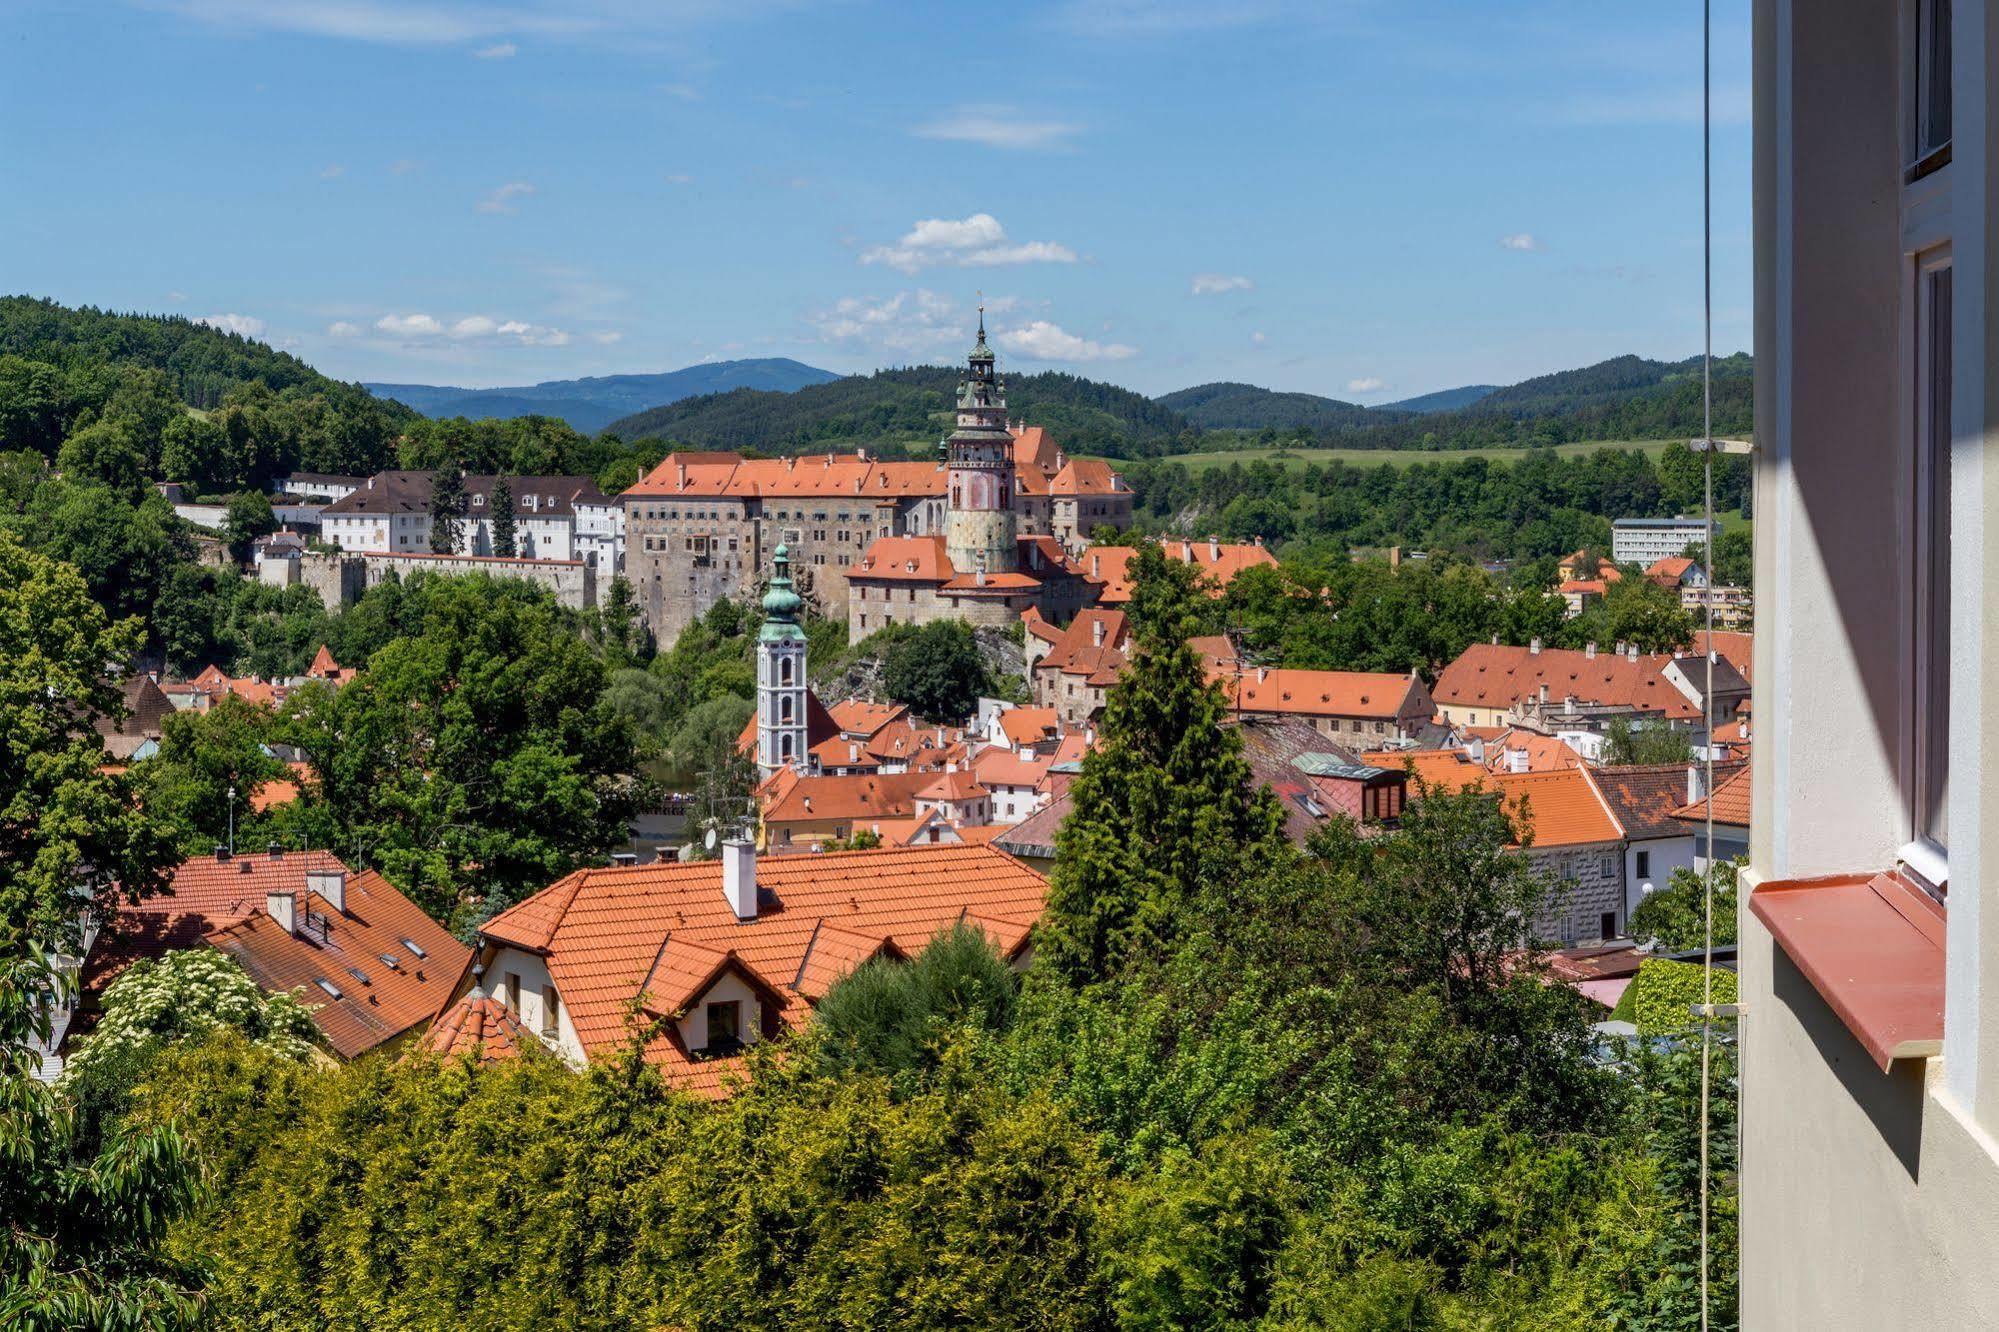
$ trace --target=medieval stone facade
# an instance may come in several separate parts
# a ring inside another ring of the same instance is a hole
[[[978,623],[1009,624],[1030,604],[1058,621],[1095,599],[1073,557],[1097,525],[1128,526],[1134,495],[1119,475],[1099,461],[1069,459],[1042,430],[1006,420],[1004,394],[982,328],[961,392],[957,427],[941,462],[882,461],[864,452],[751,460],[734,453],[676,453],[625,493],[626,572],[651,629],[666,644],[718,600],[754,598],[775,547],[787,547],[793,586],[824,616],[846,618],[857,638],[887,623],[958,617]],[[922,585],[872,576],[909,559],[901,547],[876,544],[914,540],[936,553],[919,561],[934,576]],[[998,585],[993,576],[1026,572],[1037,588]]]

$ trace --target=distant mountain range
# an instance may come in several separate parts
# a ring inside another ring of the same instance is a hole
[[[1450,411],[1471,406],[1495,391],[1500,386],[1488,385],[1471,385],[1441,390],[1377,406],[1374,410],[1422,413]]]
[[[1303,427],[1316,430],[1355,425],[1366,419],[1370,410],[1365,406],[1301,392],[1279,392],[1244,383],[1220,382],[1201,385],[1161,395],[1156,402],[1183,415],[1192,424],[1203,429],[1251,429]]]
[[[836,374],[787,358],[757,358],[704,363],[665,373],[620,375],[549,381],[529,386],[476,389],[415,384],[368,383],[363,386],[379,397],[396,400],[429,417],[510,418],[537,414],[561,418],[582,433],[594,433],[622,417],[689,398],[744,388],[784,393],[842,378]]]

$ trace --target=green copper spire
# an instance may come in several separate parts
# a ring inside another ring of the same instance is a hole
[[[978,307],[978,327],[976,344],[970,355],[972,361],[990,361],[996,359],[987,342],[983,318],[984,309],[982,300]]]
[[[798,621],[798,614],[803,605],[802,598],[794,591],[788,574],[789,556],[787,547],[781,543],[773,554],[773,571],[768,590],[762,603],[766,617],[760,633],[760,642],[803,640],[806,636]]]

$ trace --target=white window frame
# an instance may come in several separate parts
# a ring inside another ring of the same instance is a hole
[[[1947,238],[1908,255],[1910,281],[1904,330],[1907,437],[1905,443],[1907,497],[1903,509],[1910,535],[1906,606],[1901,620],[1906,661],[1901,778],[1905,841],[1897,854],[1902,867],[1940,894],[1948,888],[1947,843],[1928,834],[1927,810],[1947,804],[1947,753],[1943,756],[1946,785],[1942,791],[1929,791],[1929,775],[1936,760],[1932,745],[1948,746],[1948,650],[1939,659],[1930,649],[1931,617],[1938,609],[1929,593],[1933,585],[1935,494],[1932,451],[1934,342],[1929,334],[1934,313],[1935,275],[1952,270],[1952,248]],[[1939,682],[1945,692],[1946,717],[1940,721],[1931,720],[1930,698]],[[1934,233],[1938,219],[1932,213],[1924,230]],[[1948,521],[1949,494],[1944,493],[1942,520]],[[1949,614],[1948,591],[1940,612]]]

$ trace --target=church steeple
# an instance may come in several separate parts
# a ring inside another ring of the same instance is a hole
[[[773,568],[768,590],[762,602],[765,617],[759,635],[757,653],[757,758],[760,777],[767,778],[782,767],[791,766],[803,769],[809,762],[807,739],[807,635],[798,621],[803,599],[793,590],[788,572],[789,552],[781,543],[773,553]]]
[[[1017,564],[1013,502],[1013,438],[1007,427],[1004,388],[997,374],[996,358],[987,341],[982,301],[979,306],[977,339],[960,384],[954,433],[946,440],[948,499],[946,526],[946,552],[957,574],[1012,572]]]

